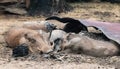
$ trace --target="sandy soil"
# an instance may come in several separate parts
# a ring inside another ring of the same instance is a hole
[[[0,14],[0,69],[120,69],[120,56],[104,57],[94,57],[82,54],[69,54],[61,53],[62,56],[64,56],[60,58],[62,59],[61,61],[50,58],[48,59],[41,57],[41,55],[37,54],[31,54],[25,57],[14,58],[10,56],[12,52],[10,48],[7,48],[3,37],[5,32],[10,28],[14,26],[20,26],[26,21],[30,21],[43,20],[46,18],[44,17],[34,17],[22,16],[6,14]],[[78,3],[74,4],[70,4],[76,8],[74,10],[67,13],[63,13],[58,16],[62,17],[70,17],[78,19],[83,19],[96,20],[101,21],[116,22],[120,23],[120,6],[119,4],[101,3]],[[64,25],[55,21],[51,21],[53,22],[61,27]]]

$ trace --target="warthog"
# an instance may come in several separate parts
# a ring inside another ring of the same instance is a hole
[[[82,53],[87,54],[93,56],[109,56],[118,55],[119,49],[117,46],[118,45],[111,42],[99,40],[96,40],[86,36],[78,34],[71,33],[69,34],[68,34],[64,40],[64,42],[62,48],[64,50],[69,50],[69,52],[72,51],[70,52],[78,53]]]
[[[5,37],[6,43],[7,41],[8,47],[16,48],[15,47],[21,44],[25,44],[23,43],[27,44],[30,51],[33,52],[40,51],[38,52],[48,53],[52,51],[53,49],[54,48],[50,45],[49,44],[43,37],[41,34],[40,35],[38,31],[37,31],[24,28],[14,28],[10,29],[7,33]]]
[[[54,51],[56,51],[56,52],[62,49],[60,48],[63,42],[63,39],[66,34],[67,33],[62,30],[52,30],[54,31],[50,32],[49,40],[52,44],[53,42],[54,47]]]

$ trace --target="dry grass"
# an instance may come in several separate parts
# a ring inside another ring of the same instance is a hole
[[[73,11],[66,13],[68,14],[64,13],[62,15],[63,17],[67,16],[65,17],[71,17],[79,19],[87,19],[94,20],[105,21],[116,22],[120,22],[120,5],[118,4],[104,3],[78,3],[74,4],[70,4],[75,7]]]
[[[1,13],[0,18],[0,69],[33,69],[33,68],[38,69],[46,69],[44,68],[52,69],[56,69],[54,68],[58,67],[62,69],[63,68],[70,68],[70,67],[74,69],[87,69],[79,67],[82,66],[81,63],[95,64],[106,66],[110,66],[118,68],[120,68],[119,63],[120,65],[120,58],[119,56],[107,57],[100,57],[102,58],[88,56],[88,55],[79,54],[79,55],[72,54],[67,54],[67,55],[63,62],[59,61],[50,60],[46,59],[44,59],[38,56],[39,55],[30,56],[26,59],[27,58],[23,58],[19,60],[15,60],[14,58],[11,58],[11,49],[5,47],[4,39],[3,34],[6,31],[13,26],[20,26],[26,21],[43,20],[46,18],[44,17],[29,17],[25,16],[11,15],[7,15],[9,14],[3,15]],[[104,21],[115,22],[119,22],[120,24],[120,6],[119,4],[101,3],[78,3],[74,4],[70,4],[75,7],[74,10],[71,11],[67,13],[62,13],[58,16],[63,17],[70,17],[78,19],[86,19],[95,20]],[[60,26],[61,28],[63,25],[63,24],[53,21],[55,24]],[[100,68],[98,66],[98,69],[110,69],[111,68],[104,68],[106,67]],[[97,69],[97,68],[94,67],[90,69]],[[113,67],[112,69],[114,69]],[[84,68],[84,65],[83,66]]]

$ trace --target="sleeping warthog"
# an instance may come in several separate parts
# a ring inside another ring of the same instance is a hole
[[[78,34],[70,33],[72,34],[68,34],[64,41],[64,43],[62,49],[65,50],[66,49],[67,51],[67,49],[72,52],[78,53],[82,53],[81,52],[89,55],[96,56],[110,56],[117,55],[119,51],[119,49],[116,44],[112,43],[107,41],[95,40],[86,36],[85,36]]]
[[[53,49],[53,47],[49,45],[45,39],[42,38],[44,37],[40,34],[39,33],[38,31],[28,29],[24,28],[14,28],[10,29],[7,33],[5,37],[5,39],[9,47],[15,48],[17,46],[24,43],[28,45],[29,46],[29,50],[32,52],[41,51],[39,52],[47,53],[51,52]]]
[[[54,51],[56,51],[56,52],[62,49],[60,48],[63,42],[63,39],[66,34],[67,33],[62,30],[54,30],[50,33],[49,40],[52,44],[53,42],[54,47]]]

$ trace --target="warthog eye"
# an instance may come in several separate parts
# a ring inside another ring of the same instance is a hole
[[[50,42],[50,45],[53,45],[53,42]]]
[[[26,34],[24,35],[27,40],[32,43],[35,43],[36,41],[36,40],[30,37],[28,37],[28,34]]]
[[[37,41],[35,39],[29,38],[28,39],[31,43],[35,43]]]

